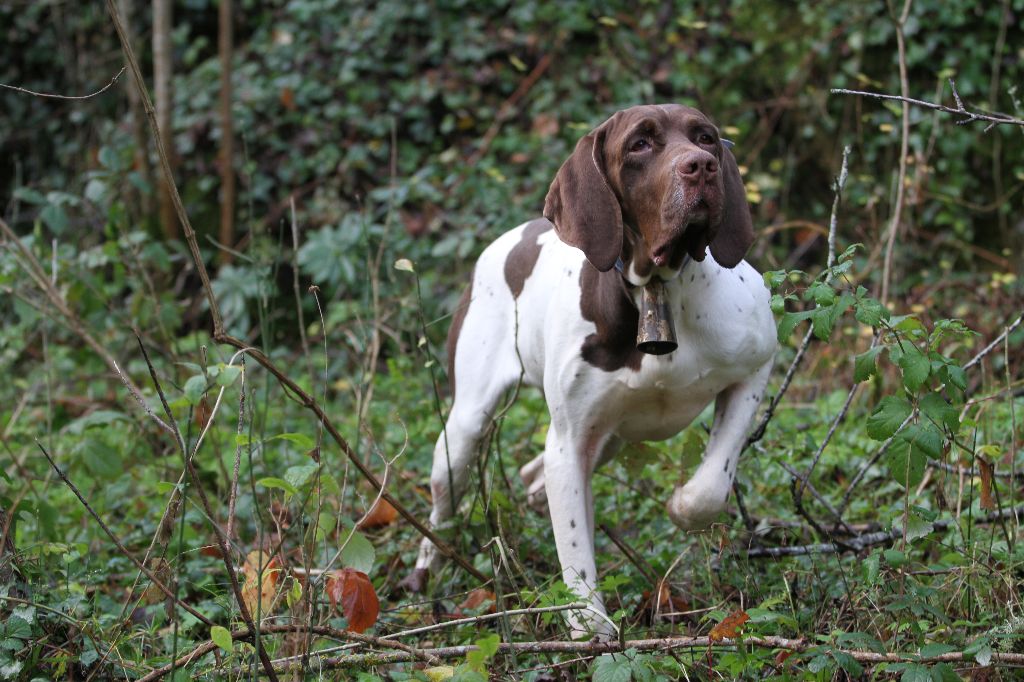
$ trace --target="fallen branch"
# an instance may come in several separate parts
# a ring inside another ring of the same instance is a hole
[[[395,649],[408,656],[410,660],[419,660],[436,666],[441,660],[425,651],[393,640],[387,640],[377,636],[361,634],[326,626],[312,625],[301,623],[277,625],[266,625],[261,628],[262,634],[283,634],[311,632],[319,636]],[[138,682],[155,682],[171,672],[195,661],[219,647],[212,641],[205,641],[174,661],[152,671],[138,680]],[[230,631],[232,640],[244,640],[249,638],[248,630],[243,628]],[[280,667],[274,669],[275,674],[297,669]]]
[[[545,641],[502,643],[498,645],[498,655],[578,653],[592,655],[619,653],[627,650],[667,652],[680,649],[699,649],[702,657],[709,651],[747,647],[786,650],[799,653],[814,650],[826,652],[842,652],[860,662],[871,664],[912,662],[916,663],[959,662],[974,662],[974,655],[962,652],[951,652],[926,658],[912,652],[877,653],[872,651],[846,650],[816,644],[806,639],[793,639],[773,636],[726,639],[716,642],[707,636],[694,636],[605,642],[599,641]],[[336,657],[320,658],[317,662],[318,669],[354,668],[371,665],[380,666],[417,660],[413,653],[399,652],[355,654]],[[458,659],[479,648],[475,644],[418,650],[419,654],[441,659]],[[1024,665],[1024,653],[992,652],[991,663]],[[296,666],[290,666],[277,671],[283,673],[300,671]]]
[[[844,551],[861,551],[869,547],[893,542],[903,537],[903,528],[895,528],[888,530],[862,534],[840,543],[831,542],[781,547],[756,547],[747,549],[744,554],[748,558],[775,558],[816,554],[840,553]],[[1024,505],[991,513],[972,522],[981,525],[1001,521],[1024,513]],[[944,519],[933,523],[932,532],[943,532],[955,523],[958,519]]]

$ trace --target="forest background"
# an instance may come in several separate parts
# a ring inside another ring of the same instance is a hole
[[[1023,550],[1019,538],[1022,468],[1022,246],[1024,242],[1023,1],[763,2],[397,1],[114,0],[90,3],[12,0],[0,6],[0,355],[6,379],[0,391],[0,679],[118,679],[335,674],[369,679],[592,676],[597,679],[751,678],[1009,679],[1024,662]],[[516,469],[541,449],[547,422],[542,399],[528,390],[497,422],[460,522],[438,531],[455,557],[431,583],[432,602],[400,593],[429,509],[429,456],[448,402],[443,345],[449,319],[478,252],[502,231],[538,215],[549,183],[578,138],[621,107],[668,100],[697,106],[734,142],[759,237],[748,255],[772,289],[781,345],[775,375],[739,473],[732,509],[708,534],[675,532],[663,510],[670,490],[701,455],[710,412],[676,440],[631,448],[598,475],[598,561],[620,643],[569,642],[559,612],[576,599],[561,586],[547,519],[528,511]],[[884,100],[834,89],[887,93]]]

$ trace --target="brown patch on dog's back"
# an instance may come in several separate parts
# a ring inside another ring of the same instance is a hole
[[[586,337],[581,348],[582,358],[588,363],[606,371],[613,371],[626,367],[639,371],[644,354],[636,348],[639,313],[629,296],[624,282],[620,274],[614,270],[602,273],[586,260],[582,266],[580,276],[581,298],[581,312],[584,319],[596,323],[596,332]]]
[[[466,314],[471,301],[475,267],[470,277],[469,285],[461,297],[457,306],[453,313],[452,321],[447,338],[446,347],[448,358],[448,375],[453,400],[456,389],[456,378],[454,369],[455,357],[458,341]]]
[[[534,268],[539,257],[542,247],[538,242],[540,235],[552,229],[553,225],[547,219],[536,219],[527,224],[522,234],[522,239],[509,252],[504,265],[504,276],[514,298],[518,298]]]

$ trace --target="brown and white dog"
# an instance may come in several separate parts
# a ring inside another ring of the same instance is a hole
[[[694,475],[668,500],[668,515],[683,529],[705,528],[726,506],[746,432],[764,391],[776,347],[776,332],[767,291],[758,272],[742,259],[754,238],[748,204],[736,162],[710,121],[696,109],[674,105],[637,106],[618,113],[581,139],[553,181],[545,201],[544,216],[505,233],[482,253],[463,299],[455,313],[448,340],[449,374],[455,403],[435,447],[431,480],[433,508],[430,520],[435,527],[449,519],[465,489],[482,437],[504,392],[519,381],[542,388],[551,416],[544,452],[520,470],[532,502],[547,500],[564,582],[592,606],[569,618],[575,635],[613,633],[596,586],[592,473],[628,442],[665,439],[679,433],[714,399],[714,421],[704,459]],[[679,349],[662,356],[637,351],[638,306],[643,288],[653,277],[663,281]],[[439,557],[432,543],[424,539],[415,569],[404,585],[418,591]]]

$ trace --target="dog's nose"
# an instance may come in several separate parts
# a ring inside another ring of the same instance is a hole
[[[708,180],[713,178],[718,171],[719,165],[717,159],[707,151],[701,150],[692,150],[682,155],[676,162],[676,171],[683,180],[692,183],[698,183],[701,179]]]

